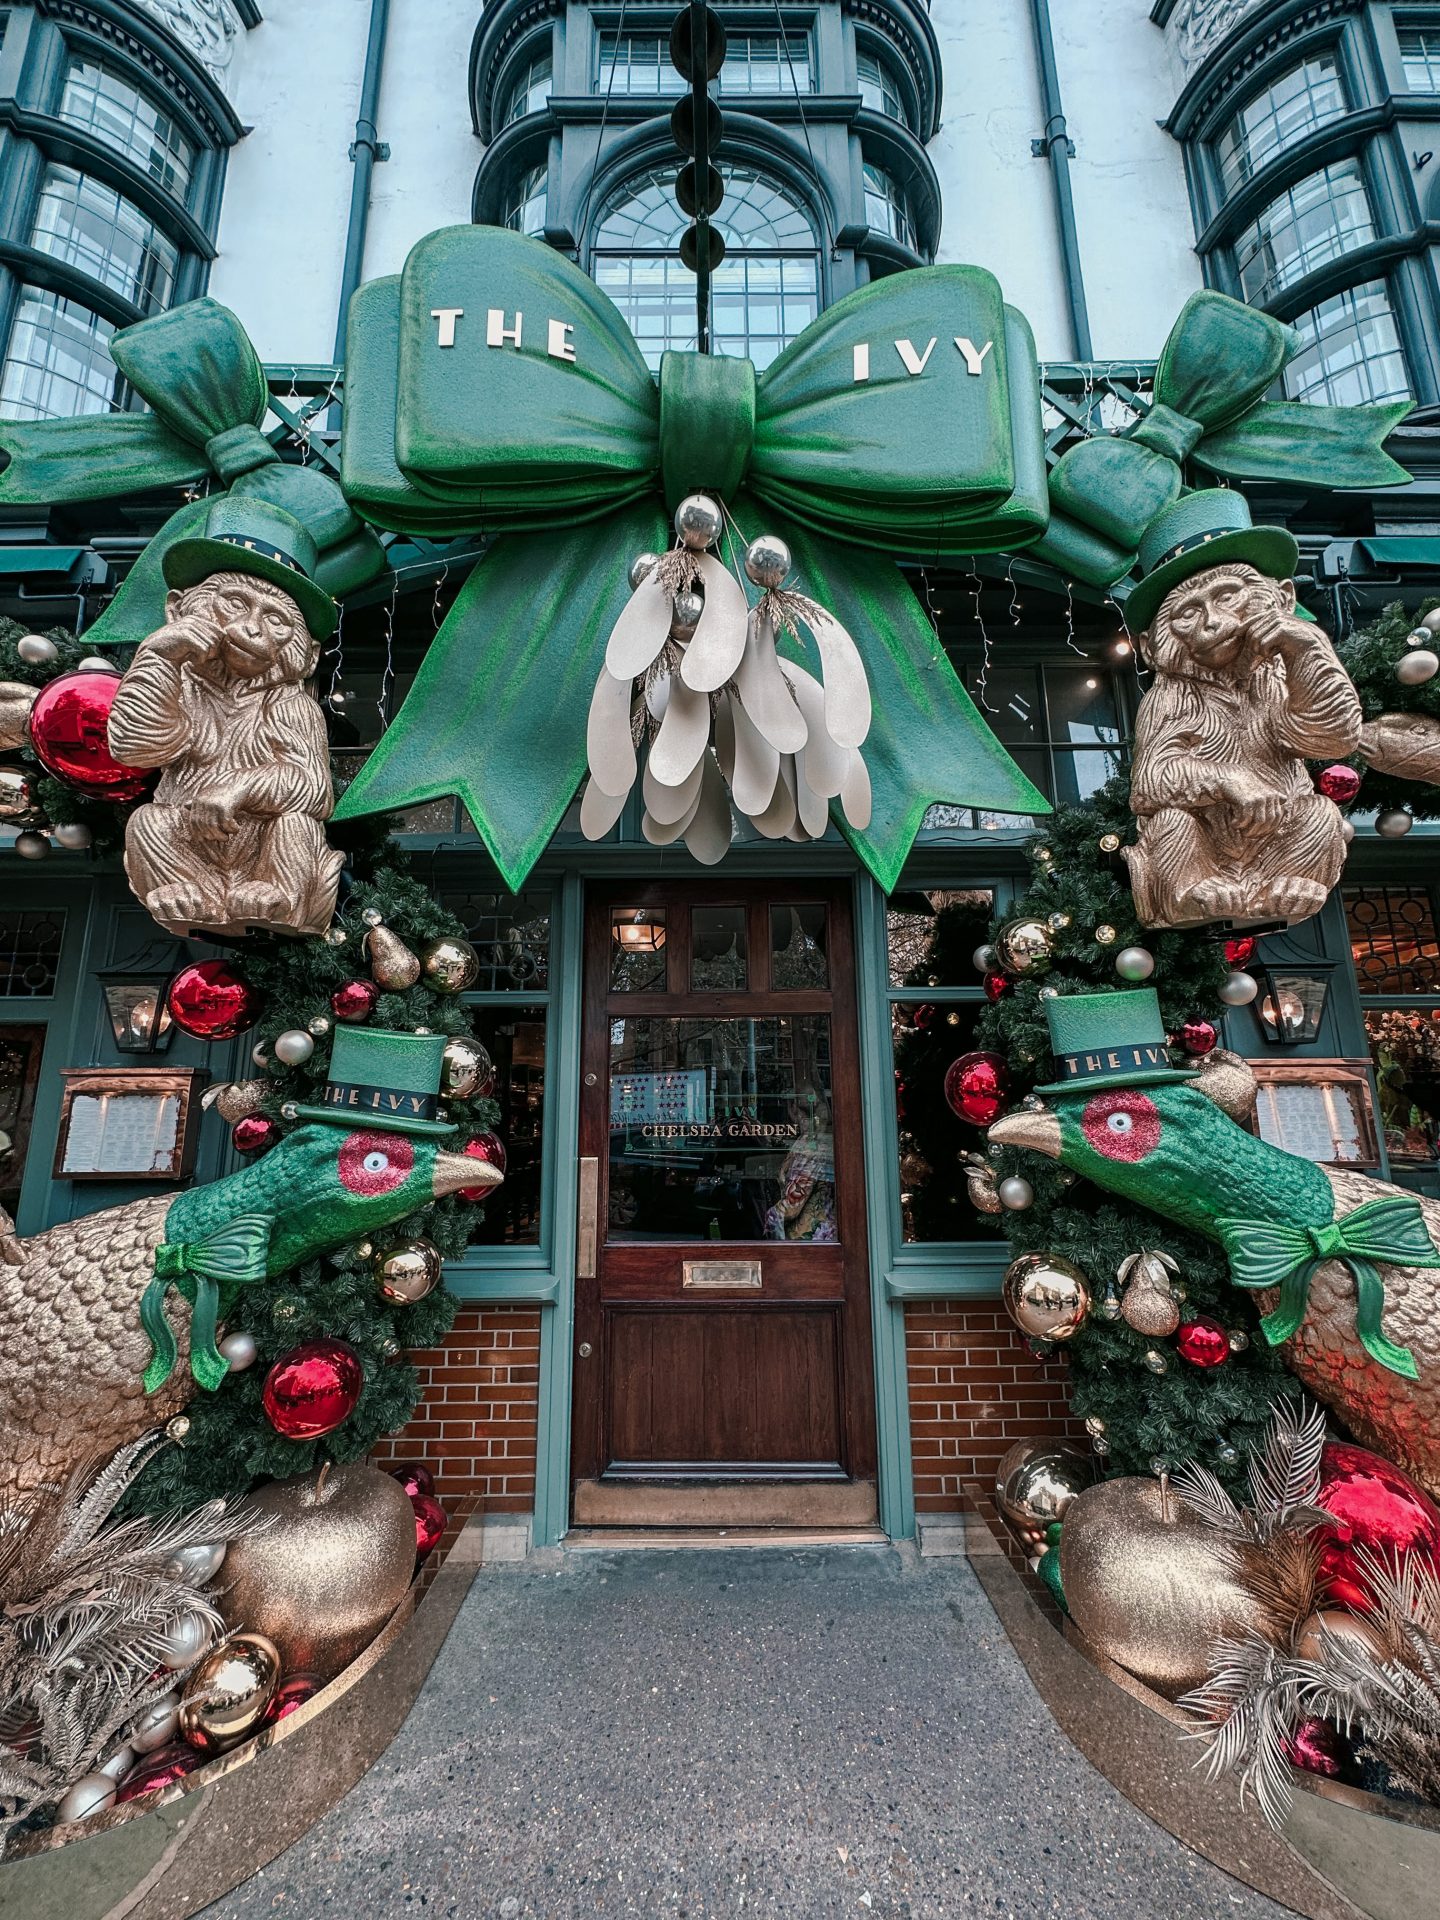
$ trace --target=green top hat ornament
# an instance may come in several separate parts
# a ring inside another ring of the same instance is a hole
[[[1142,578],[1124,602],[1125,622],[1134,633],[1147,629],[1170,590],[1191,575],[1228,562],[1245,562],[1270,578],[1281,580],[1292,577],[1298,560],[1298,543],[1284,528],[1253,525],[1247,501],[1236,489],[1214,488],[1187,493],[1155,517],[1142,538],[1138,555]]]
[[[1148,987],[1134,990],[1058,996],[1045,1003],[1058,1081],[1035,1089],[1042,1094],[1151,1084],[1194,1077],[1198,1069],[1173,1067],[1156,991]]]
[[[228,494],[218,497],[209,510],[200,533],[174,542],[165,552],[161,567],[168,586],[182,589],[196,586],[214,573],[225,571],[251,575],[279,586],[296,601],[315,640],[328,639],[337,625],[337,608],[332,598],[315,581],[319,555],[312,535],[293,515],[261,499]]]
[[[296,1104],[296,1118],[379,1131],[438,1136],[454,1134],[454,1124],[436,1119],[446,1040],[444,1035],[414,1034],[359,1026],[336,1028],[327,1083],[320,1105]]]

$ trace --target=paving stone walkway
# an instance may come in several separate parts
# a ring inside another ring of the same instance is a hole
[[[380,1920],[422,1914],[435,1920],[560,1920],[631,1915],[944,1920],[968,1914],[1073,1920],[1280,1920],[1284,1912],[1189,1852],[1112,1790],[1056,1729],[964,1561],[920,1561],[907,1551],[877,1548],[569,1554],[561,1570],[495,1569],[480,1576],[400,1736],[354,1791],[297,1844],[208,1913],[215,1920]]]

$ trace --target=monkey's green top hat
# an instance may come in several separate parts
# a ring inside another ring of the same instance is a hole
[[[454,1134],[454,1124],[436,1119],[446,1040],[444,1035],[421,1035],[360,1026],[342,1026],[335,1028],[328,1082],[319,1105],[297,1104],[297,1117],[353,1128],[438,1136]]]
[[[1153,988],[1060,996],[1045,1002],[1057,1081],[1035,1089],[1042,1094],[1151,1084],[1195,1077],[1198,1069],[1173,1067],[1157,994]]]
[[[175,541],[166,551],[161,566],[168,586],[191,588],[218,571],[238,572],[267,580],[290,594],[300,607],[313,638],[329,639],[337,624],[337,608],[332,598],[315,581],[319,555],[312,534],[291,514],[262,500],[226,494],[218,497],[209,510],[200,533]]]
[[[1237,489],[1213,488],[1187,493],[1159,514],[1144,533],[1138,553],[1142,578],[1124,602],[1125,623],[1137,634],[1149,626],[1169,590],[1190,576],[1226,562],[1245,562],[1275,580],[1291,578],[1300,552],[1296,540],[1286,529],[1253,525],[1247,501]]]

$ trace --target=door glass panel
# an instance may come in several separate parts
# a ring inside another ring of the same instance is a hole
[[[974,949],[988,941],[990,921],[994,910],[994,895],[987,889],[945,890],[899,890],[891,895],[886,913],[890,985],[978,987],[981,980],[973,965]]]
[[[507,1160],[504,1183],[491,1192],[467,1236],[469,1245],[534,1245],[540,1240],[544,1086],[547,1011],[544,1006],[472,1006],[470,1010],[475,1032],[489,1053],[496,1073],[492,1095],[502,1109],[497,1131],[505,1146]]]
[[[663,992],[666,987],[666,910],[662,907],[630,906],[611,909],[610,990],[618,992]]]
[[[691,911],[691,989],[715,991],[745,990],[748,985],[746,910],[742,905],[693,907]]]
[[[609,1237],[612,1241],[833,1241],[837,1238],[831,1112],[830,1022],[826,1015],[732,1019],[619,1017],[610,1022]]]
[[[828,987],[827,917],[824,905],[773,905],[769,908],[772,984],[775,989],[824,989]]]
[[[1440,1160],[1440,1007],[1366,1010],[1364,1017],[1375,1073],[1386,1148],[1392,1164],[1415,1163],[1432,1167]]]
[[[891,1011],[903,1242],[910,1244],[985,1238],[1001,1231],[994,1217],[977,1212],[971,1203],[960,1162],[966,1153],[984,1151],[985,1137],[982,1127],[956,1114],[946,1094],[946,1075],[956,1059],[976,1048],[974,1029],[984,1004],[975,1002],[895,1001]]]
[[[445,889],[440,895],[443,904],[461,920],[468,939],[476,947],[480,970],[472,986],[475,991],[543,990],[549,987],[550,897],[544,890],[514,895],[502,892],[474,892]]]

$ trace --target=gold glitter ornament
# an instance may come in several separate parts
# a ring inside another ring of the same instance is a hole
[[[1112,854],[1119,851],[1122,843],[1120,834],[1108,832],[1101,836],[1098,843],[1101,851],[1108,854]]]
[[[427,985],[437,994],[451,995],[466,991],[473,983],[479,973],[479,957],[474,947],[463,938],[446,936],[429,943],[421,954],[421,966]]]
[[[223,1752],[257,1729],[281,1676],[281,1656],[272,1642],[260,1632],[237,1633],[212,1650],[193,1670],[185,1685],[179,1710],[179,1730],[188,1744],[205,1753]]]
[[[441,1282],[443,1261],[439,1249],[426,1239],[416,1238],[377,1252],[373,1257],[373,1268],[382,1297],[392,1304],[409,1305],[424,1299]]]
[[[1090,1294],[1087,1276],[1074,1263],[1045,1252],[1028,1252],[1011,1261],[1004,1274],[1002,1294],[1005,1307],[1018,1328],[1029,1337],[1057,1341],[1069,1340],[1084,1324],[1090,1309]]]
[[[1149,1338],[1167,1337],[1175,1332],[1180,1320],[1179,1304],[1172,1289],[1171,1276],[1178,1275],[1178,1263],[1165,1252],[1143,1250],[1126,1258],[1117,1269],[1117,1281],[1124,1290],[1119,1309],[1128,1326]]]
[[[1102,923],[1095,928],[1094,939],[1098,944],[1105,945],[1113,944],[1116,938],[1116,929],[1107,923]]]
[[[420,977],[421,960],[396,934],[382,924],[372,924],[364,940],[372,976],[377,984],[391,991],[403,991],[413,986]]]

